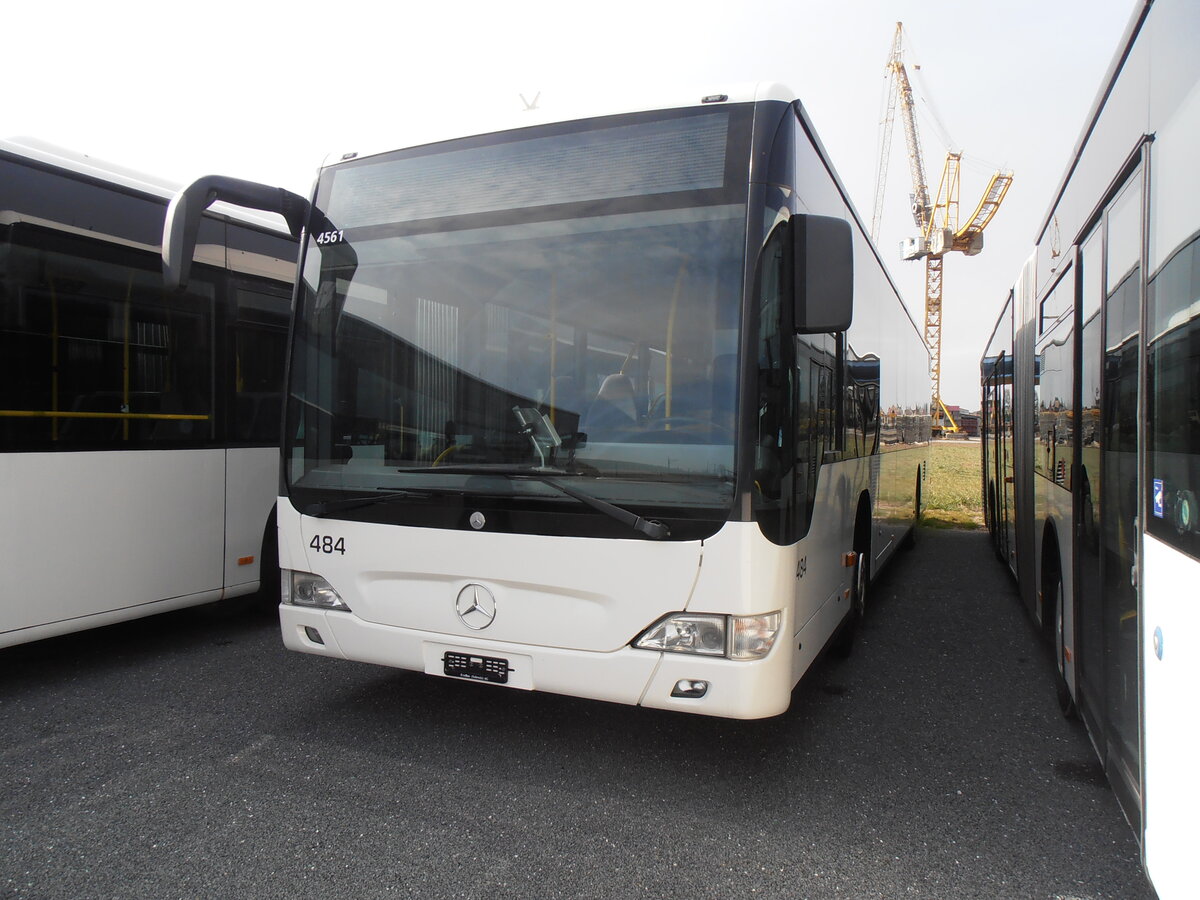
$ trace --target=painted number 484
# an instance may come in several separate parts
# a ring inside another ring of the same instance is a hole
[[[344,555],[346,551],[344,538],[337,538],[327,535],[315,535],[309,545],[311,548],[320,553],[331,554],[335,552],[339,554]]]

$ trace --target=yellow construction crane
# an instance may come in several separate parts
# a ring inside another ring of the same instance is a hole
[[[961,152],[948,151],[937,193],[931,203],[917,127],[913,91],[903,60],[903,25],[898,22],[887,66],[889,81],[886,113],[882,125],[871,238],[877,239],[884,198],[888,162],[897,102],[902,112],[913,187],[911,209],[919,235],[902,242],[902,257],[906,260],[926,259],[926,276],[924,336],[931,353],[932,407],[935,433],[958,432],[958,427],[942,401],[940,393],[940,376],[943,279],[943,256],[955,250],[971,257],[982,251],[983,232],[1002,202],[1012,181],[1012,172],[998,171],[994,173],[974,213],[963,226],[959,226],[959,205]]]

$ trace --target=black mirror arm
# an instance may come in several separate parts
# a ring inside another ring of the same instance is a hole
[[[182,289],[187,284],[203,212],[215,202],[221,201],[245,208],[256,209],[282,215],[292,236],[298,238],[308,223],[312,210],[311,204],[304,198],[284,189],[228,177],[210,175],[198,179],[175,195],[167,208],[162,247],[164,281],[168,289]]]

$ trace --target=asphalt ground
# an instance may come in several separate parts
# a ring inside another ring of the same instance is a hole
[[[1080,725],[1058,715],[1050,665],[983,533],[922,531],[916,550],[902,554],[873,586],[872,606],[851,659],[822,658],[798,687],[788,714],[758,723],[714,720],[459,682],[283,651],[273,610],[205,607],[0,651],[0,898],[384,897],[482,897],[1121,898],[1151,897],[1134,840]]]

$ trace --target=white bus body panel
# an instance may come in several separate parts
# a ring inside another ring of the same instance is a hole
[[[36,602],[0,603],[0,647],[166,609],[155,601],[193,597],[199,603],[220,597],[224,555],[225,449],[88,452],[67,455],[62,453],[5,453],[0,474],[0,493],[5,498],[6,514],[0,521],[0,570],[5,574],[4,594],[19,598],[36,598]],[[49,496],[69,498],[68,504],[47,502]],[[87,619],[105,613],[104,621]]]
[[[831,563],[814,571],[803,591],[797,590],[797,563],[809,541],[783,548],[767,542],[756,523],[728,523],[709,540],[683,543],[479,533],[378,525],[301,516],[284,497],[279,502],[281,566],[322,574],[338,591],[354,612],[328,612],[284,604],[280,607],[283,644],[294,650],[397,667],[439,675],[446,649],[508,659],[511,686],[644,706],[742,718],[759,718],[784,712],[802,668],[794,665],[798,642],[810,662],[840,623],[847,607],[839,602],[848,570]],[[771,652],[759,661],[740,661],[634,649],[628,645],[645,629],[670,612],[684,611],[730,614],[783,612],[779,636]],[[454,605],[460,589],[471,583],[483,584],[495,595],[496,621],[484,631],[473,631],[459,619]],[[708,680],[711,689],[703,699],[671,698],[671,690],[680,679]],[[345,541],[346,554],[317,552],[309,545],[317,535]],[[797,598],[819,596],[834,602],[803,602],[798,623]],[[315,643],[305,628],[315,629],[325,643]],[[532,545],[544,548],[534,561],[528,555]]]
[[[278,491],[279,450],[273,447],[227,449],[225,490],[226,494],[225,568],[224,582],[230,594],[252,592],[259,584],[265,526]]]
[[[872,471],[888,470],[875,480],[897,496],[908,517],[877,518],[873,526],[874,573],[913,524],[911,505],[920,465],[904,452],[822,466],[810,533],[794,546],[778,546],[765,539],[757,522],[729,522],[707,540],[685,543],[508,534],[381,525],[302,516],[285,496],[278,499],[281,568],[316,573],[331,582],[353,612],[326,611],[284,604],[280,607],[282,639],[288,649],[442,675],[442,654],[448,650],[505,658],[511,667],[508,686],[715,716],[759,718],[783,713],[790,703],[791,691],[844,620],[849,608],[853,569],[844,563],[853,543],[854,509]],[[737,615],[783,612],[774,649],[761,661],[742,661],[633,649],[629,644],[664,615],[682,611]],[[458,618],[455,605],[459,591],[471,582],[485,585],[496,597],[496,621],[484,631],[471,630]],[[705,698],[672,698],[669,693],[680,679],[707,680],[711,686]],[[344,546],[346,553],[315,551],[317,546]],[[314,629],[324,643],[313,641],[307,629]]]
[[[1198,875],[1194,860],[1196,812],[1200,807],[1200,776],[1196,764],[1196,691],[1200,681],[1200,605],[1197,601],[1200,582],[1200,564],[1148,534],[1143,541],[1143,607],[1145,819],[1144,850],[1146,870],[1162,900],[1195,896]]]
[[[485,637],[489,640],[595,652],[615,651],[664,614],[685,609],[696,581],[701,552],[700,542],[681,543],[540,536],[380,525],[332,519],[300,517],[297,547],[305,553],[304,570],[322,575],[338,590],[357,618],[373,624],[406,628],[458,638]],[[460,591],[471,582],[485,585],[496,598],[497,616],[485,634],[467,627],[458,617],[455,604]],[[318,534],[343,544],[347,552],[320,553],[308,546]]]

